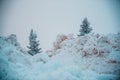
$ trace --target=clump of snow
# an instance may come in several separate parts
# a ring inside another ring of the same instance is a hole
[[[10,35],[6,37],[1,37],[5,39],[4,40],[13,45],[17,48],[17,50],[21,51],[22,53],[26,53],[26,52],[20,45],[17,39],[17,36],[14,34],[10,34]]]
[[[17,42],[17,38],[15,34],[12,34],[8,36],[8,38],[7,36],[5,40],[10,43],[14,45],[15,46],[19,46],[19,43]]]

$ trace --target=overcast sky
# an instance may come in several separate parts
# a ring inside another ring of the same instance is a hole
[[[120,6],[120,1],[118,0],[1,0],[0,5],[0,34],[4,35],[15,34],[16,34],[21,45],[21,46],[25,48],[28,44],[28,38],[30,31],[31,28],[33,28],[36,32],[38,34],[38,38],[40,41],[40,47],[42,47],[44,51],[45,50],[51,49],[53,41],[55,41],[57,34],[69,34],[71,33],[78,34],[79,32],[80,25],[85,16],[86,18],[87,16],[89,23],[90,21],[92,28],[93,26],[93,32],[98,33],[106,34],[107,33],[115,33],[119,31],[120,31]]]

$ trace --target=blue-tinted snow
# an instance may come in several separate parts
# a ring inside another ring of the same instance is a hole
[[[117,80],[120,74],[120,35],[118,34],[111,34],[104,36],[105,35],[93,34],[88,34],[88,35],[77,37],[73,35],[58,35],[56,40],[54,43],[54,49],[49,51],[38,54],[34,56],[31,56],[28,54],[19,46],[14,45],[4,37],[0,37],[0,80]]]

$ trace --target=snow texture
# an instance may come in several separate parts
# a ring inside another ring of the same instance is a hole
[[[37,54],[33,56],[30,55],[22,49],[17,41],[17,39],[15,35],[10,36],[8,37],[4,37],[0,36],[0,80],[119,80],[120,70],[120,34],[111,34],[105,35],[95,34],[91,33],[84,36],[78,36],[80,37],[75,36],[72,34],[67,35],[61,34],[63,35],[58,35],[56,40],[53,44],[54,48],[55,49],[51,50]]]

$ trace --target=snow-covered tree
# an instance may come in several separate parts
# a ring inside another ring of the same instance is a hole
[[[35,32],[34,33],[32,28],[30,33],[29,40],[29,44],[28,48],[30,49],[28,52],[29,54],[33,56],[34,55],[38,53],[41,53],[41,48],[39,48],[39,41],[36,40],[37,36]]]
[[[84,18],[83,22],[82,20],[82,25],[79,26],[81,27],[79,31],[81,33],[77,36],[84,36],[86,34],[90,33],[92,30],[91,26],[90,28],[90,24],[87,19],[88,18]]]

